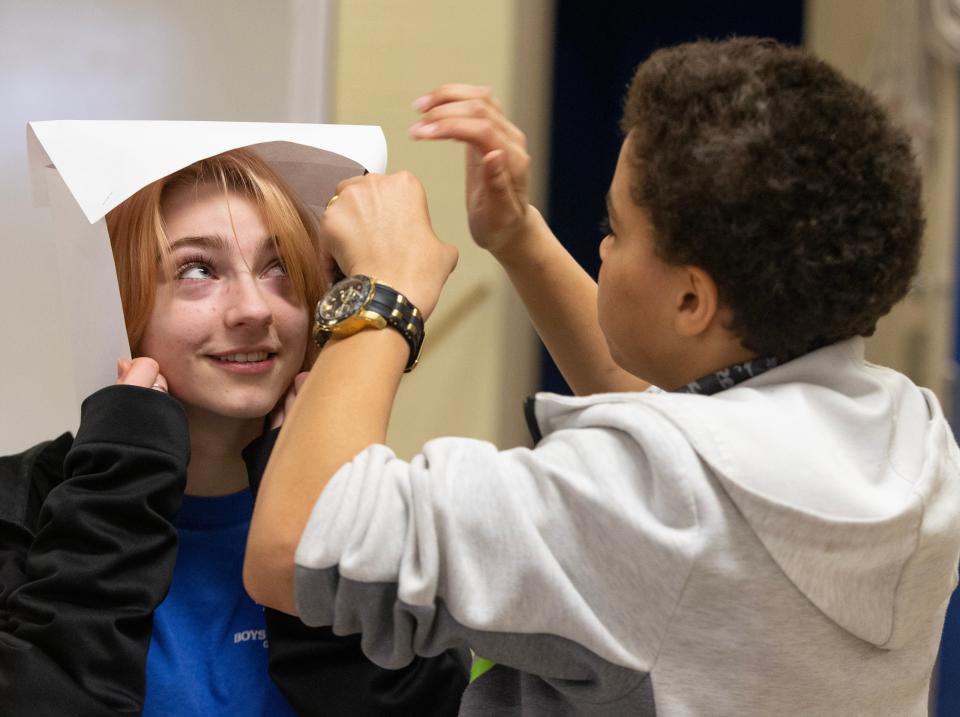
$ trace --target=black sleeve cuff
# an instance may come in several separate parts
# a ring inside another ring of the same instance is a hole
[[[111,385],[91,394],[81,405],[81,423],[74,442],[75,448],[84,444],[101,443],[117,443],[166,453],[179,463],[188,464],[190,455],[188,426],[185,413],[180,403],[165,392],[136,386],[120,385]]]

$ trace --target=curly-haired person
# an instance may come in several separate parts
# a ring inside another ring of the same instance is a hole
[[[432,441],[408,464],[381,444],[401,371],[413,362],[409,331],[338,331],[337,318],[320,330],[332,332],[283,429],[257,504],[245,566],[246,584],[260,602],[293,611],[308,623],[363,633],[363,648],[374,661],[390,667],[463,644],[479,655],[460,715],[925,715],[933,663],[960,556],[960,454],[935,396],[897,372],[864,361],[863,338],[906,292],[918,261],[923,223],[918,172],[907,141],[870,95],[806,52],[756,38],[684,45],[656,52],[638,69],[626,97],[623,146],[607,197],[610,229],[600,246],[602,264],[597,284],[575,263],[527,200],[526,140],[484,88],[448,84],[416,100],[423,116],[410,132],[417,139],[453,139],[467,144],[467,199],[472,234],[503,266],[577,398],[540,394],[528,406],[537,445],[500,452],[489,443],[453,437]],[[409,175],[348,180],[322,222],[331,250],[346,273],[382,278],[429,317],[457,257],[432,231],[421,186]],[[334,291],[323,310],[350,303]]]

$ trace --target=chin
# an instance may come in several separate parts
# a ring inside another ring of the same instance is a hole
[[[224,418],[249,420],[254,419],[261,419],[271,412],[279,400],[279,396],[261,395],[256,396],[242,395],[231,396],[227,399],[221,396],[217,397],[187,396],[176,396],[185,406]]]
[[[261,419],[268,415],[273,408],[275,404],[267,406],[235,406],[212,408],[210,410],[215,413],[226,418],[247,419]]]

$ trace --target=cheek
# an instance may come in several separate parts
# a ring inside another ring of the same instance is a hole
[[[274,324],[283,344],[288,351],[294,352],[302,358],[306,350],[308,341],[311,317],[308,311],[302,307],[286,304],[274,310]]]
[[[150,356],[159,360],[162,356],[171,357],[182,356],[192,348],[199,346],[209,334],[213,316],[213,312],[198,306],[184,306],[168,305],[156,309],[149,319],[140,344],[140,351],[142,355]]]
[[[611,321],[611,305],[615,306],[615,301],[612,295],[611,278],[611,273],[608,266],[602,264],[598,276],[597,301],[596,309],[598,322],[601,329],[605,334],[609,329]]]

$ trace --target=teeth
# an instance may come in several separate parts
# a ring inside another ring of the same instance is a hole
[[[219,357],[218,360],[226,362],[237,362],[242,363],[263,361],[267,359],[269,355],[267,352],[257,352],[259,353],[235,354]]]

